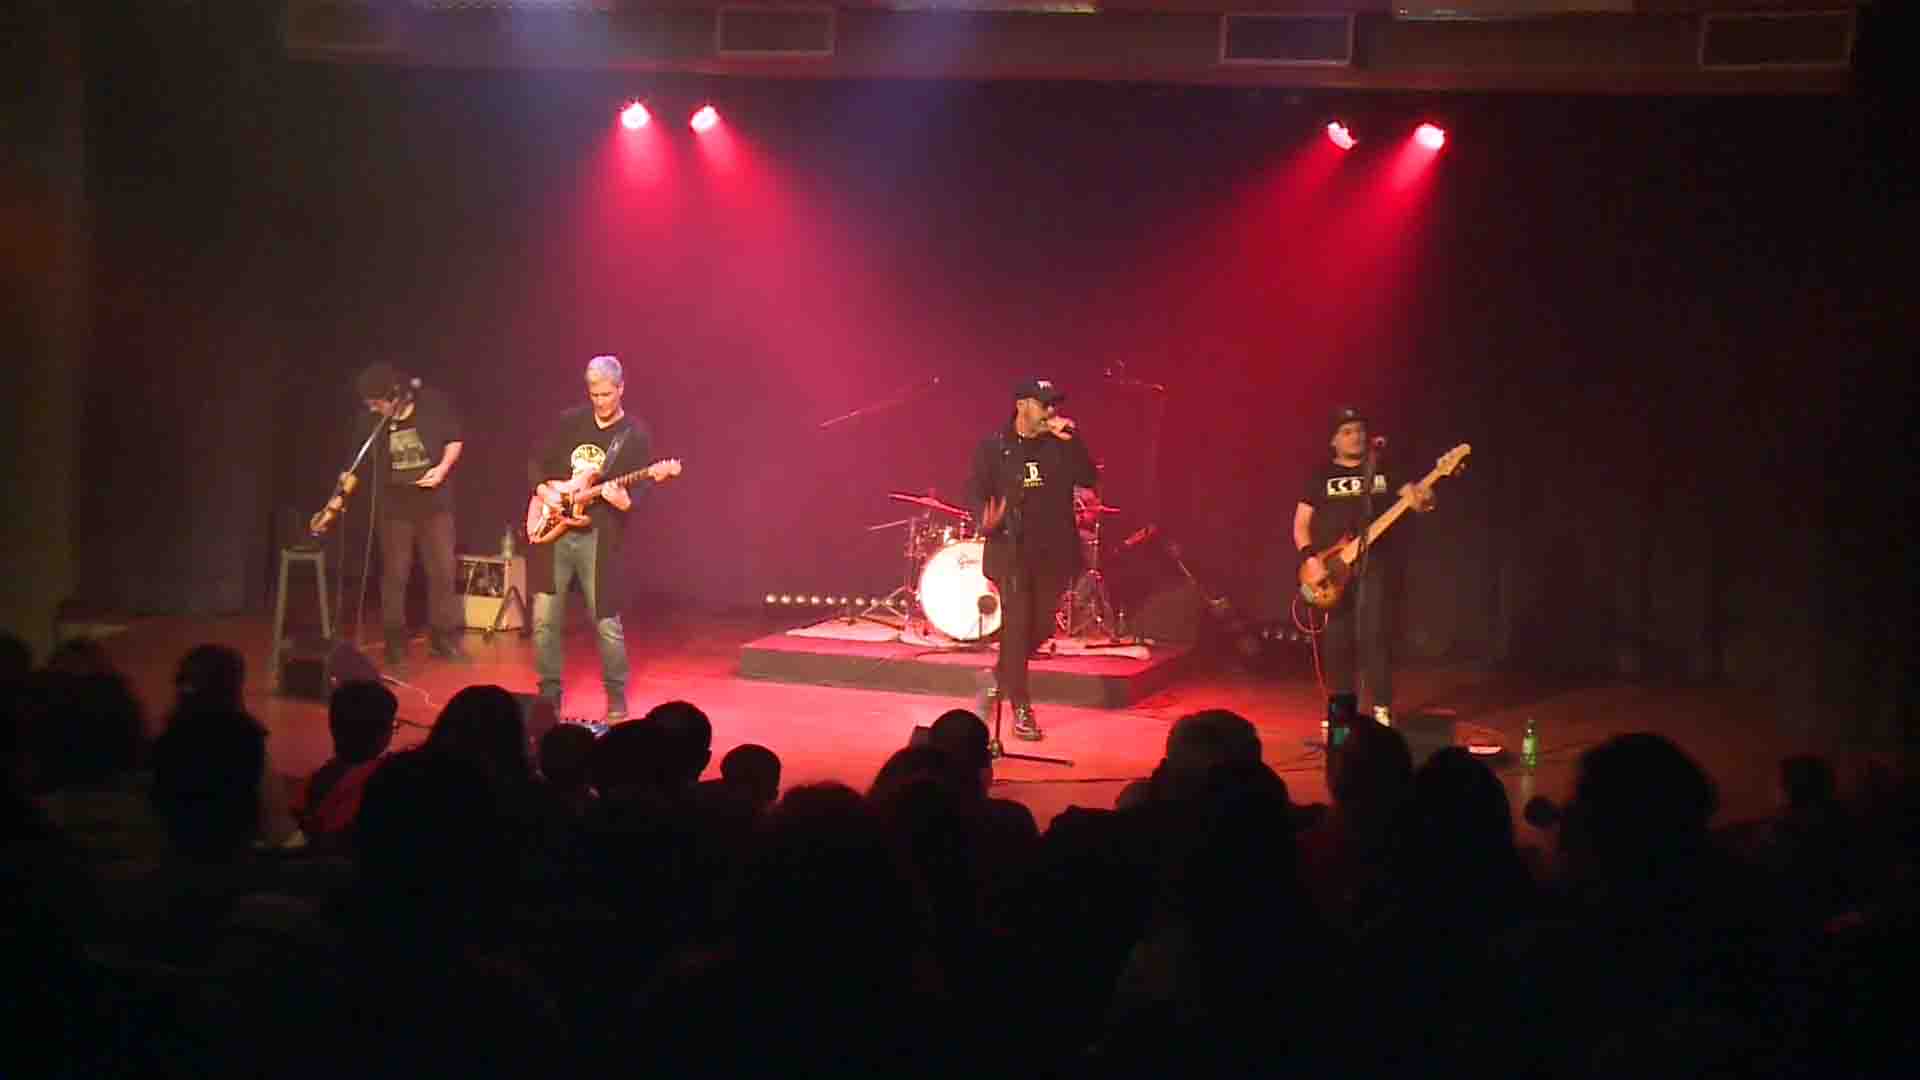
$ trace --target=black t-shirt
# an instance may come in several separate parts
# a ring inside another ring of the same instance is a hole
[[[1098,488],[1098,472],[1083,439],[1064,440],[1050,435],[1022,439],[1010,426],[983,441],[976,449],[969,484],[969,496],[976,513],[989,497],[1006,498],[1009,511],[1000,531],[989,536],[985,571],[995,579],[1015,553],[1033,566],[1055,572],[1071,572],[1081,564],[1081,549],[1074,517],[1073,498],[1074,487]]]
[[[650,463],[650,436],[646,425],[626,415],[605,429],[599,426],[588,406],[563,413],[560,424],[532,461],[534,482],[567,479],[581,470],[591,470],[603,481],[644,467]],[[595,499],[587,512],[595,530],[606,530],[616,543],[627,515],[602,499]],[[629,487],[636,500],[646,489],[644,484]]]
[[[1302,491],[1301,500],[1314,509],[1309,529],[1315,549],[1325,548],[1347,535],[1357,535],[1365,525],[1385,512],[1397,500],[1396,485],[1382,467],[1373,476],[1370,516],[1364,489],[1364,465],[1346,466],[1330,460],[1311,474]],[[1382,549],[1388,542],[1384,535],[1380,542]]]
[[[403,419],[387,421],[382,437],[376,437],[371,453],[372,466],[386,480],[379,495],[381,515],[415,517],[453,508],[453,477],[459,472],[457,467],[441,485],[429,490],[414,486],[419,477],[438,464],[448,443],[462,441],[461,422],[448,397],[431,388],[422,388],[416,393],[411,409]],[[357,439],[363,439],[374,414],[361,411],[351,425]]]

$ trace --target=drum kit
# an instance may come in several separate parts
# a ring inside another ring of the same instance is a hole
[[[918,507],[920,511],[906,518],[870,526],[868,532],[905,527],[904,555],[905,569],[902,585],[861,613],[861,617],[912,631],[917,619],[923,632],[929,628],[960,644],[982,643],[999,632],[1002,615],[997,589],[984,573],[985,542],[971,512],[934,495],[895,491],[887,493],[890,500]],[[1119,511],[1101,503],[1094,490],[1082,488],[1075,491],[1075,517],[1083,552],[1083,572],[1063,595],[1055,617],[1056,631],[1069,636],[1119,636],[1115,613],[1100,566],[1100,531],[1103,518]]]

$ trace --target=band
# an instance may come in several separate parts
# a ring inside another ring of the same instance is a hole
[[[1116,509],[1101,502],[1099,470],[1074,420],[1059,413],[1066,394],[1049,378],[1027,378],[1015,384],[1011,416],[975,446],[969,465],[968,506],[954,506],[932,494],[891,493],[926,512],[908,531],[908,583],[864,614],[893,616],[903,636],[971,648],[995,641],[994,688],[1013,710],[1015,735],[1032,741],[1045,738],[1033,708],[1029,667],[1034,656],[1050,655],[1057,634],[1072,640],[1103,633],[1110,646],[1124,638],[1100,572],[1100,522]],[[564,699],[561,629],[569,592],[578,586],[596,633],[606,703],[600,729],[626,719],[629,664],[618,603],[625,520],[640,489],[680,474],[678,459],[653,460],[649,429],[624,409],[624,372],[617,356],[592,357],[583,373],[587,404],[564,414],[528,457],[528,579],[540,696],[558,711]],[[1433,482],[1459,468],[1470,448],[1457,446],[1420,482],[1393,485],[1363,411],[1343,407],[1333,416],[1329,460],[1312,471],[1295,507],[1292,538],[1298,558],[1299,594],[1321,660],[1330,729],[1357,718],[1363,690],[1378,722],[1392,723],[1389,575],[1377,572],[1397,560],[1397,541],[1387,532],[1406,510],[1431,511]],[[417,546],[429,580],[431,655],[464,662],[453,582],[454,498],[450,480],[463,449],[462,422],[448,397],[385,364],[373,364],[354,381],[364,409],[380,418],[311,530],[317,534],[342,512],[361,461],[371,462],[371,519],[382,547],[382,616],[388,666],[399,669],[408,659],[403,597]]]

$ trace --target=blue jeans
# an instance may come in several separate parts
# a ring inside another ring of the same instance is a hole
[[[577,580],[586,602],[589,618],[595,628],[609,716],[626,716],[626,687],[630,670],[621,619],[617,611],[602,616],[595,587],[598,538],[593,531],[569,531],[554,542],[554,593],[537,593],[533,599],[534,636],[540,695],[556,703],[562,698],[563,644],[567,598],[570,585]]]

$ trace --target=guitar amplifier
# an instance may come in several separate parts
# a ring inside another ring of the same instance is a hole
[[[503,558],[498,556],[459,555],[454,580],[456,592],[462,596],[464,625],[472,630],[494,628],[496,615],[500,616],[499,628],[504,629],[523,629],[524,605],[528,603],[526,561],[524,557]]]

